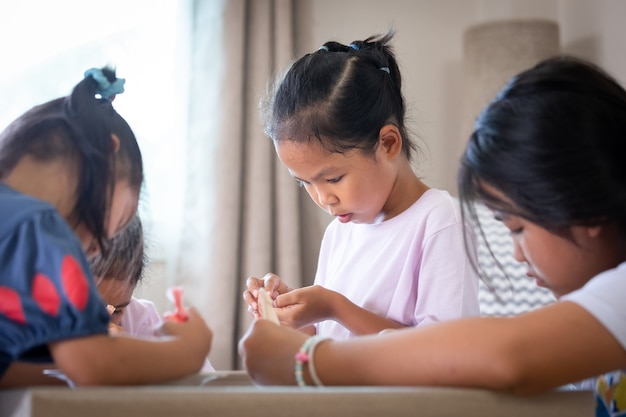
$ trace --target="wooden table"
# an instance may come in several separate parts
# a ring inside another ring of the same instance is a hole
[[[595,400],[590,391],[556,391],[534,396],[513,396],[485,390],[446,388],[378,387],[260,387],[252,385],[244,373],[236,371],[199,375],[166,385],[131,387],[96,387],[72,389],[64,387],[36,387],[25,389],[0,391],[0,416],[39,417],[119,417],[131,416],[162,417],[208,417],[212,416],[257,417],[357,416],[362,417],[374,416],[415,417],[449,416],[478,417],[494,416],[589,417],[594,416]]]

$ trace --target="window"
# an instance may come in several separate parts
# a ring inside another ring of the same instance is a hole
[[[115,100],[114,106],[133,128],[144,156],[146,184],[140,205],[140,215],[144,221],[152,260],[163,257],[170,246],[176,245],[182,213],[185,144],[187,119],[189,20],[186,0],[111,0],[104,2],[77,0],[25,0],[18,2],[3,2],[0,6],[0,35],[3,40],[1,48],[3,64],[0,68],[0,89],[3,98],[0,102],[0,125],[2,129],[15,118],[36,104],[68,94],[87,69],[107,65],[116,66],[118,76],[126,79],[126,92]]]

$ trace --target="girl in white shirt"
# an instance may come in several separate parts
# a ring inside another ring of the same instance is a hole
[[[267,131],[283,164],[319,207],[335,217],[326,230],[321,245],[314,285],[295,289],[289,288],[282,278],[271,273],[262,278],[249,277],[243,296],[254,316],[259,316],[257,301],[258,289],[263,286],[274,300],[273,304],[280,323],[320,335],[342,339],[389,329],[419,326],[479,314],[477,275],[472,267],[473,252],[466,252],[466,246],[473,247],[474,241],[466,232],[458,203],[448,192],[428,187],[414,172],[411,161],[416,145],[412,142],[405,125],[405,110],[400,71],[390,44],[392,33],[346,44],[327,42],[320,49],[297,60],[278,81],[267,102]]]

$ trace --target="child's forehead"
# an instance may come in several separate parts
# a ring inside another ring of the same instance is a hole
[[[284,141],[276,145],[276,150],[280,160],[294,175],[300,172],[307,172],[309,176],[313,172],[317,175],[343,169],[347,166],[360,162],[360,158],[365,158],[365,156],[360,154],[357,150],[351,150],[344,152],[331,151],[325,148],[321,144],[310,141],[306,142]]]
[[[129,300],[132,296],[134,290],[134,286],[130,284],[128,280],[121,277],[104,277],[98,280],[98,290],[103,299],[109,304],[115,305],[119,305]]]
[[[334,159],[343,162],[344,159],[353,159],[356,157],[372,157],[366,152],[357,146],[344,146],[340,145],[341,139],[325,138],[318,138],[314,136],[302,137],[286,137],[282,139],[274,141],[275,149],[279,156],[283,153],[288,153],[297,156],[302,156],[308,159],[315,158],[320,158],[324,160]]]
[[[333,153],[324,148],[318,141],[305,141],[286,139],[288,140],[282,140],[276,143],[275,148],[278,155],[282,162],[289,166],[289,164],[322,164],[333,158]]]

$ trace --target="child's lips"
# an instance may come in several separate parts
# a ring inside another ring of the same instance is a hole
[[[336,215],[336,216],[341,223],[346,223],[350,221],[352,217],[352,214],[350,213],[346,213],[348,214],[340,214]]]
[[[534,273],[534,272],[529,270],[526,274],[529,278],[534,279],[537,286],[544,287],[546,287],[547,286],[545,281]]]

